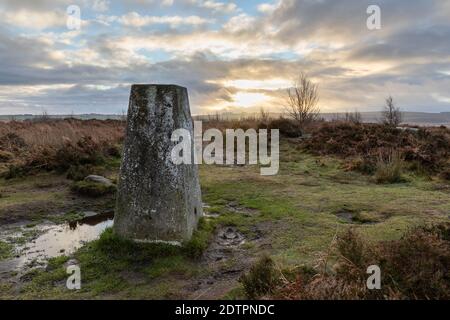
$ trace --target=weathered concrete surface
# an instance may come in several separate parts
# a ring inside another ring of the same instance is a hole
[[[187,164],[175,165],[171,160],[171,149],[178,143],[171,141],[172,132],[176,129],[183,128],[189,130],[193,139],[193,125],[186,88],[173,85],[133,85],[131,89],[124,152],[120,173],[114,228],[115,232],[122,236],[136,241],[155,242],[163,241],[177,243],[190,239],[199,219],[203,214],[197,164]],[[192,154],[194,154],[194,144],[191,140]]]

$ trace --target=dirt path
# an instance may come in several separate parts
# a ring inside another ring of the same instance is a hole
[[[235,227],[230,226],[220,227],[215,231],[213,239],[208,248],[203,255],[200,264],[202,269],[208,270],[208,274],[203,276],[193,278],[183,289],[183,296],[189,299],[220,299],[227,295],[232,288],[237,288],[240,276],[247,272],[262,252],[271,248],[267,224],[260,223],[252,227],[252,237],[247,237]],[[255,210],[248,209],[248,213],[257,214]]]

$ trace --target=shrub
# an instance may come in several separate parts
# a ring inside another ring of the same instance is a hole
[[[27,145],[24,139],[15,133],[11,132],[4,135],[0,138],[0,148],[12,152],[17,151],[27,146]]]
[[[89,175],[95,174],[94,173],[94,168],[90,165],[72,165],[67,172],[66,177],[71,180],[76,181],[80,181],[82,180]]]
[[[450,168],[448,168],[444,169],[441,173],[440,176],[443,180],[450,181]]]
[[[362,240],[356,232],[351,228],[342,234],[338,236],[337,247],[339,252],[346,262],[355,267],[362,267],[364,260],[364,248],[365,250],[364,244]]]
[[[91,137],[87,136],[88,137],[83,137],[76,143],[67,142],[62,148],[58,149],[51,160],[49,164],[48,169],[53,169],[66,170],[72,165],[84,165],[88,164],[97,165],[104,163],[104,156],[106,152],[104,149],[105,147],[100,144],[95,143]]]
[[[116,145],[110,145],[106,147],[105,154],[112,157],[119,158],[121,157],[121,149]]]
[[[440,173],[447,165],[447,160],[450,156],[450,130],[446,128],[424,128],[417,131],[409,130],[400,130],[394,127],[377,124],[356,124],[348,122],[326,122],[311,128],[312,134],[312,138],[302,140],[302,147],[306,150],[318,155],[335,155],[347,159],[361,158],[370,162],[368,163],[376,164],[378,160],[380,152],[387,150],[398,150],[403,156],[403,160],[409,163],[414,163],[424,171],[431,173]],[[359,166],[354,166],[357,170]],[[349,167],[353,167],[350,163]]]
[[[2,174],[2,176],[6,179],[12,179],[22,177],[26,175],[28,171],[24,167],[16,165],[10,165],[5,173]]]
[[[345,169],[351,171],[356,171],[365,174],[373,174],[376,170],[376,162],[374,162],[371,158],[367,157],[358,157],[351,160],[346,164]]]
[[[275,129],[279,129],[280,135],[287,137],[294,138],[302,136],[302,132],[298,124],[298,123],[293,120],[279,117],[281,118],[275,119],[273,120],[268,123],[267,128],[268,130]]]
[[[409,231],[403,236],[401,240],[383,243],[378,248],[378,259],[380,266],[384,273],[383,280],[384,287],[398,288],[399,295],[412,299],[450,299],[450,244],[449,240],[450,224],[444,224],[439,226],[429,227],[420,227]]]
[[[325,272],[317,270],[315,276],[309,276],[299,271],[296,279],[276,289],[274,296],[279,298],[300,299],[438,299],[450,299],[450,223],[444,223],[435,226],[417,227],[409,230],[398,240],[380,242],[375,244],[365,241],[352,229],[339,236],[336,244],[337,256],[337,261],[333,268],[333,272]],[[367,275],[366,270],[369,265],[378,265],[381,270],[381,290],[368,290],[366,286]]]
[[[0,150],[0,162],[6,162],[14,158],[14,154],[13,154],[10,152],[2,150]]]
[[[275,265],[272,259],[268,256],[264,255],[253,265],[248,273],[241,276],[240,281],[244,288],[246,295],[251,299],[256,299],[262,296],[272,293],[278,282],[279,277],[277,272],[275,269]]]

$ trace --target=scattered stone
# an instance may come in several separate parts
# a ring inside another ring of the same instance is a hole
[[[259,214],[259,210],[250,208],[243,207],[238,205],[239,204],[235,202],[231,202],[226,205],[227,210],[239,214],[249,217],[249,216],[253,216]]]
[[[202,203],[202,207],[205,209],[211,208],[210,207],[208,204],[204,203]]]
[[[79,263],[79,261],[73,258],[71,259],[70,259],[63,265],[67,268],[69,266],[74,265],[78,265]]]
[[[102,184],[106,186],[110,186],[113,185],[112,181],[102,176],[94,175],[88,175],[84,180],[88,182],[92,182]]]
[[[221,245],[226,246],[237,246],[241,244],[245,241],[245,239],[243,235],[237,231],[237,229],[233,227],[227,227],[220,230],[219,229],[218,236],[216,242]]]
[[[352,223],[353,221],[353,214],[352,212],[344,211],[339,211],[341,212],[337,212],[336,215],[338,217],[344,221],[348,223]]]
[[[83,213],[82,211],[83,218],[89,218],[98,216],[99,214],[98,212],[90,211],[84,211]]]

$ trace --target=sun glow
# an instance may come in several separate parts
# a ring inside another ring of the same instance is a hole
[[[258,106],[258,105],[267,103],[269,99],[266,95],[262,93],[246,92],[237,92],[233,97],[235,107],[236,106],[245,108]]]
[[[282,89],[290,87],[292,85],[291,81],[286,79],[276,78],[275,79],[263,80],[249,80],[245,79],[227,80],[220,83],[226,87],[233,87],[241,89],[252,90],[269,90],[269,91]]]

